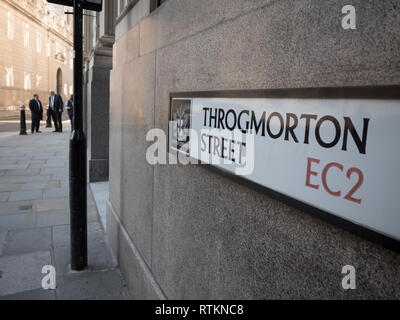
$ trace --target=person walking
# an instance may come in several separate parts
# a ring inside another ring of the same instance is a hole
[[[31,128],[31,133],[33,134],[34,132],[39,133],[41,133],[40,128],[40,121],[43,120],[43,109],[42,104],[39,98],[38,94],[33,94],[33,99],[29,101],[29,106],[31,113],[31,121],[32,119]]]
[[[62,122],[63,102],[62,98],[59,94],[55,94],[54,90],[51,90],[50,93],[49,102],[51,115],[54,123],[55,129],[56,130],[52,132],[62,132]]]
[[[70,95],[70,97],[66,104],[65,108],[67,111],[71,124],[71,131],[73,131],[73,108],[74,104],[73,99],[73,95]]]

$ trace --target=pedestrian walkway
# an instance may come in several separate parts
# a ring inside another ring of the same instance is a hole
[[[53,133],[51,129],[41,128],[42,133],[19,137],[18,132],[2,132],[0,139],[0,299],[130,299],[119,270],[107,244],[94,198],[88,187],[88,240],[89,270],[81,273],[71,273],[69,267],[70,259],[68,179],[68,142],[70,129],[66,121],[64,133]],[[41,283],[44,276],[41,272],[44,265],[53,265],[56,271],[56,290],[44,290]]]

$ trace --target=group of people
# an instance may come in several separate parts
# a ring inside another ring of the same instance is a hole
[[[73,114],[73,105],[74,107],[73,98],[72,94],[64,107],[64,104],[61,95],[55,93],[54,90],[50,90],[49,103],[47,106],[48,113],[53,121],[55,129],[53,132],[62,132],[62,115],[64,108],[67,110],[69,118],[71,122],[71,128],[72,130]],[[29,108],[31,112],[32,121],[31,128],[31,133],[41,133],[40,128],[40,121],[43,120],[43,107],[38,95],[39,94],[34,94],[32,99],[29,103]]]

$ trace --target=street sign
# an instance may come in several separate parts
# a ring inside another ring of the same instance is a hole
[[[81,8],[93,11],[102,11],[102,0],[82,0],[80,1],[81,5]],[[73,7],[74,3],[74,1],[72,0],[48,0],[47,2],[56,4],[61,5],[69,6]]]
[[[192,93],[172,94],[170,117],[170,150],[183,154],[232,174],[241,176],[245,182],[251,182],[363,227],[400,241],[400,201],[399,192],[400,170],[398,140],[398,124],[400,120],[400,98],[367,98],[368,88],[358,97],[347,97],[338,89],[335,97],[328,98],[315,89],[306,97],[291,92],[272,95],[269,91],[248,97],[221,97],[222,93]]]

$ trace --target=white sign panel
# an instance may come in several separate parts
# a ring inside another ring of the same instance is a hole
[[[213,165],[280,193],[400,241],[400,147],[398,130],[400,122],[400,100],[263,98],[189,98],[187,99],[173,99],[171,109],[171,119],[177,122],[171,147],[189,154],[193,158]]]

